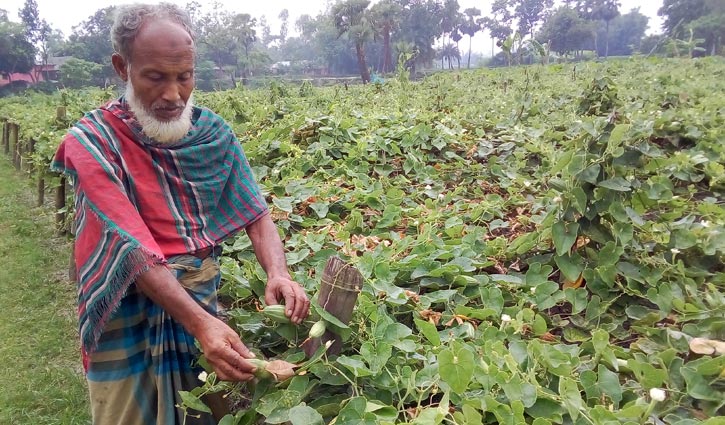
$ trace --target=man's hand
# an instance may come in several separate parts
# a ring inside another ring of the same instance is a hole
[[[284,299],[285,313],[293,323],[298,325],[308,316],[310,302],[304,291],[300,285],[289,278],[285,277],[273,277],[268,280],[265,291],[265,302],[269,305],[281,304]]]
[[[227,381],[248,381],[254,378],[255,367],[244,359],[255,357],[243,343],[236,332],[220,320],[210,316],[207,322],[200,326],[196,336],[202,347],[206,359],[211,364],[219,379]]]

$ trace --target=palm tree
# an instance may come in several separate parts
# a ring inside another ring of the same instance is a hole
[[[460,29],[462,33],[469,36],[469,44],[467,64],[467,68],[470,69],[470,65],[472,45],[472,38],[477,32],[481,30],[480,20],[478,20],[475,18],[481,15],[481,10],[476,8],[468,8],[464,10],[465,20],[462,25]]]
[[[364,84],[370,82],[370,74],[366,64],[364,47],[365,43],[372,38],[373,32],[373,28],[370,20],[368,7],[371,0],[348,0],[335,4],[332,9],[332,13],[335,27],[338,31],[338,37],[346,34],[354,42],[355,46],[360,75]]]
[[[459,50],[454,43],[447,43],[439,50],[438,54],[442,61],[448,61],[448,65],[449,69],[453,69],[453,64],[452,60],[456,59],[460,65],[461,54]]]
[[[384,0],[375,4],[371,9],[372,18],[376,34],[382,36],[383,40],[383,52],[381,72],[386,73],[391,72],[393,67],[392,62],[391,34],[399,24],[400,14],[401,10],[400,6],[391,0]]]

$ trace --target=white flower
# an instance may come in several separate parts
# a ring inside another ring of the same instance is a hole
[[[501,317],[501,322],[506,323],[511,322],[512,319],[510,315],[506,314],[502,314]]]
[[[441,193],[441,194],[438,195],[438,199],[440,200],[444,200],[445,199],[445,195]]]
[[[658,388],[653,388],[651,389],[650,390],[650,396],[653,401],[655,401],[660,402],[665,400],[666,398],[666,391],[662,389]]]
[[[432,189],[431,185],[426,185],[425,189],[427,190],[431,190]]]
[[[703,228],[707,228],[710,227],[710,223],[708,221],[704,220],[703,219],[700,223],[700,224]]]
[[[206,371],[202,371],[198,376],[198,379],[203,382],[206,382],[207,380],[208,375]]]
[[[556,196],[556,197],[552,199],[552,202],[556,204],[558,204],[562,202],[562,200],[561,196]]]
[[[679,249],[673,248],[670,250],[673,255],[679,254],[681,251]]]
[[[536,292],[536,287],[531,287],[530,290],[531,294],[535,294]]]
[[[529,181],[524,181],[524,183],[523,183],[525,187],[529,187],[531,186],[531,182]]]

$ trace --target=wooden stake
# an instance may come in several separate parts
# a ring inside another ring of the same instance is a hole
[[[30,139],[28,145],[26,155],[27,153],[26,163],[29,164],[29,170],[35,170],[35,165],[34,161],[33,156],[35,152],[35,147],[36,143],[35,139]],[[28,178],[32,178],[32,173],[31,173],[27,175],[30,177]]]
[[[45,174],[42,170],[38,170],[37,191],[37,196],[38,202],[37,204],[39,207],[44,205],[45,199]]]
[[[317,302],[324,309],[345,324],[349,323],[359,294],[362,288],[363,276],[355,267],[335,256],[329,259],[324,270],[318,295]],[[308,358],[323,344],[330,340],[334,342],[326,352],[332,355],[339,354],[342,349],[342,340],[340,336],[328,329],[322,337],[309,340],[302,346]]]
[[[2,144],[4,152],[5,155],[9,155],[9,122],[4,117],[2,120],[3,125],[2,132]]]
[[[66,117],[66,107],[64,106],[58,106],[56,112],[56,120],[59,121],[65,121]]]
[[[18,134],[19,132],[19,128],[18,124],[12,123],[10,129],[11,130],[10,135],[11,142],[13,146],[13,162],[16,169],[19,170],[20,168],[20,155],[19,144],[20,146]]]
[[[56,223],[59,235],[63,235],[66,233],[65,224],[65,220],[66,214],[63,210],[65,209],[66,203],[66,178],[61,176],[59,185],[56,189],[55,205],[56,209]]]

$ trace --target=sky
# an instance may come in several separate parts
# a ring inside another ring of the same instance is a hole
[[[273,34],[278,32],[279,24],[277,17],[280,11],[285,8],[289,11],[290,35],[294,35],[294,23],[301,14],[309,14],[313,16],[324,10],[331,1],[327,0],[273,0],[257,1],[219,0],[225,9],[236,12],[248,13],[259,20],[260,16],[265,16]],[[136,2],[132,0],[95,0],[91,1],[83,0],[76,1],[50,0],[36,0],[41,18],[46,19],[53,27],[61,30],[66,36],[70,34],[73,26],[85,20],[99,9],[109,6]],[[662,21],[657,15],[657,11],[662,5],[663,0],[620,0],[622,14],[626,13],[633,8],[640,7],[640,12],[650,18],[648,34],[659,32]],[[474,51],[490,55],[491,44],[487,34],[478,33],[473,39],[472,45]],[[8,11],[10,19],[14,21],[19,21],[17,13],[23,6],[24,0],[1,0],[0,8]],[[486,14],[490,9],[491,0],[458,0],[461,10],[471,7],[479,8]],[[190,0],[165,0],[183,6]],[[203,1],[199,2],[209,6],[212,1]],[[154,0],[143,0],[150,3],[159,3]],[[468,46],[465,40],[461,46]]]

